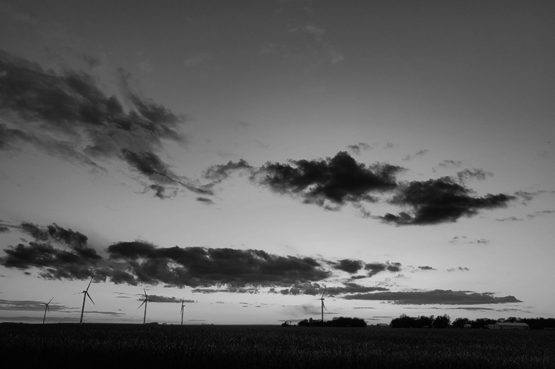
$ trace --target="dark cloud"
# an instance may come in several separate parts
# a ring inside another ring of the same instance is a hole
[[[392,301],[397,304],[406,305],[440,304],[445,305],[465,305],[488,304],[515,303],[522,302],[513,296],[496,297],[491,293],[480,293],[468,291],[438,290],[432,290],[428,291],[389,292],[381,292],[361,294],[343,296],[344,299],[361,300]]]
[[[456,175],[460,182],[465,182],[471,179],[481,180],[482,181],[488,178],[493,176],[493,173],[480,169],[472,168],[474,169],[465,169],[461,171],[457,172],[457,174]]]
[[[476,197],[471,194],[471,190],[447,177],[425,181],[413,181],[399,188],[398,192],[391,202],[397,205],[412,207],[412,213],[402,212],[397,215],[389,213],[382,217],[384,221],[401,225],[419,225],[434,224],[446,222],[453,222],[463,216],[475,216],[479,210],[503,207],[515,197],[504,194],[489,194],[482,197]]]
[[[338,262],[334,264],[335,269],[341,270],[353,274],[351,273],[355,273],[358,271],[363,268],[364,264],[361,260],[347,259],[343,259],[338,261]]]
[[[188,303],[194,303],[197,301],[188,299],[186,300],[181,298],[170,296],[150,295],[148,295],[148,302],[161,303],[179,303],[183,302]]]
[[[5,233],[10,231],[10,228],[9,227],[4,225],[0,225],[0,233]]]
[[[339,206],[349,202],[372,201],[371,193],[390,190],[396,187],[395,174],[402,169],[396,166],[385,164],[369,166],[359,163],[346,152],[339,152],[335,157],[321,160],[298,160],[287,163],[267,163],[258,170],[254,176],[256,182],[269,187],[276,192],[298,196],[306,203],[313,203],[325,207],[327,202]]]
[[[125,263],[127,272],[135,276],[138,281],[145,283],[161,283],[180,286],[186,285],[196,287],[224,284],[235,286],[256,285],[288,285],[305,281],[317,281],[327,278],[331,272],[324,270],[317,260],[309,257],[279,256],[271,254],[261,250],[241,250],[225,248],[219,249],[196,247],[181,248],[176,246],[168,248],[157,248],[150,244],[136,241],[137,242],[122,242],[111,245],[108,250],[111,259]]]
[[[43,229],[36,225],[31,223],[30,223],[25,222],[20,224],[20,229],[31,236],[36,240],[44,241],[48,239],[48,234],[47,230]]]
[[[19,227],[22,231],[32,236],[34,240],[25,244],[19,244],[4,251],[6,256],[0,259],[0,264],[10,268],[27,269],[34,267],[41,269],[41,276],[50,279],[85,279],[91,277],[95,268],[101,260],[95,249],[88,247],[87,242],[87,237],[81,233],[52,224],[47,227],[40,227],[31,223],[22,223]]]
[[[430,266],[418,266],[419,271],[420,270],[427,271],[436,270],[436,269]]]
[[[196,199],[197,201],[205,204],[210,205],[214,204],[213,200],[210,199],[205,197],[197,197]]]
[[[91,277],[96,263],[92,260],[81,257],[75,252],[54,248],[50,243],[30,242],[26,245],[22,244],[3,250],[7,255],[0,260],[0,264],[9,268],[27,269],[34,267],[41,269],[41,276],[48,279],[86,279]]]
[[[95,78],[86,73],[66,70],[59,72],[42,69],[39,65],[0,51],[0,110],[3,114],[5,123],[0,125],[0,150],[11,150],[19,148],[23,144],[29,144],[49,154],[99,169],[97,160],[121,159],[158,186],[178,185],[194,191],[198,189],[183,178],[176,176],[156,154],[162,147],[163,140],[185,141],[178,129],[182,119],[162,105],[141,97],[129,87],[129,77],[121,70],[123,99],[105,94],[99,87]],[[157,187],[156,192],[158,197],[162,192]]]
[[[152,284],[163,284],[169,286],[191,286],[196,293],[230,292],[235,293],[257,293],[259,287],[288,287],[290,294],[313,294],[321,290],[322,286],[314,282],[323,282],[333,275],[334,271],[356,272],[364,266],[372,275],[381,271],[400,271],[400,263],[382,263],[366,264],[362,261],[347,259],[335,261],[299,256],[282,256],[268,253],[261,250],[243,250],[227,248],[185,247],[157,247],[144,241],[120,242],[111,245],[106,249],[107,257],[103,258],[92,248],[88,246],[86,236],[79,232],[53,224],[45,228],[31,223],[23,223],[16,227],[33,237],[32,241],[11,246],[4,250],[5,256],[0,259],[0,265],[27,271],[32,268],[37,268],[41,277],[51,279],[87,279],[93,277],[98,281],[103,280],[134,285],[141,283]],[[328,293],[333,294],[378,291],[385,289],[377,287],[367,287],[348,282],[339,287],[330,287]]]
[[[365,270],[369,271],[368,272],[368,277],[371,277],[379,273],[384,271],[395,272],[399,272],[401,269],[401,263],[396,262],[390,263],[392,262],[388,262],[386,263],[369,263],[364,266]]]

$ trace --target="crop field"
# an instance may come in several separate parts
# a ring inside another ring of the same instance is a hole
[[[519,368],[555,368],[555,330],[509,331],[438,329],[316,328],[265,326],[158,326],[126,325],[48,325],[0,324],[0,367],[5,368],[102,368],[113,367],[158,368]]]

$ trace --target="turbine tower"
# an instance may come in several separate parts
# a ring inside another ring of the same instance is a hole
[[[87,296],[94,306],[94,302],[88,292],[89,289],[93,280],[94,276],[93,276],[90,281],[86,289],[81,292],[83,295],[83,299],[81,312],[80,319],[80,324],[84,323],[83,322],[83,319],[85,304]]]
[[[325,306],[324,302],[325,298],[324,299],[325,288],[319,300],[321,301],[321,321],[323,327],[324,325],[324,312]]]
[[[45,324],[46,316],[47,312],[49,308],[49,306],[53,299],[53,296],[48,303],[44,303],[45,307],[42,323],[43,325]]]
[[[145,288],[144,291],[144,298],[138,308],[139,308],[144,305],[144,309],[143,324],[146,324],[146,320],[147,306],[149,299],[148,301],[148,296]]]
[[[185,304],[184,300],[181,300],[181,325],[183,325],[183,321],[184,313]]]

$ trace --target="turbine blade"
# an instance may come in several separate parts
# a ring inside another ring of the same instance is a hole
[[[95,304],[93,300],[89,294],[90,293],[86,292],[86,295],[92,303],[94,305]]]
[[[144,305],[146,300],[142,300],[142,302],[138,307],[138,309],[142,307],[143,303]]]
[[[48,306],[53,300],[53,296],[47,304]]]

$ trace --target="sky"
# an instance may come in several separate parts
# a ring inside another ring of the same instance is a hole
[[[357,316],[372,324],[388,322],[401,314],[461,317],[555,317],[554,228],[555,211],[554,130],[555,63],[553,3],[548,1],[117,1],[0,1],[0,321],[41,322],[44,304],[54,297],[48,317],[51,322],[78,322],[82,292],[92,278],[90,294],[95,303],[86,303],[85,322],[142,322],[141,294],[145,289],[150,296],[147,321],[179,323],[181,299],[185,301],[186,324],[275,324],[281,321],[319,317],[321,293],[326,299],[326,317]]]

